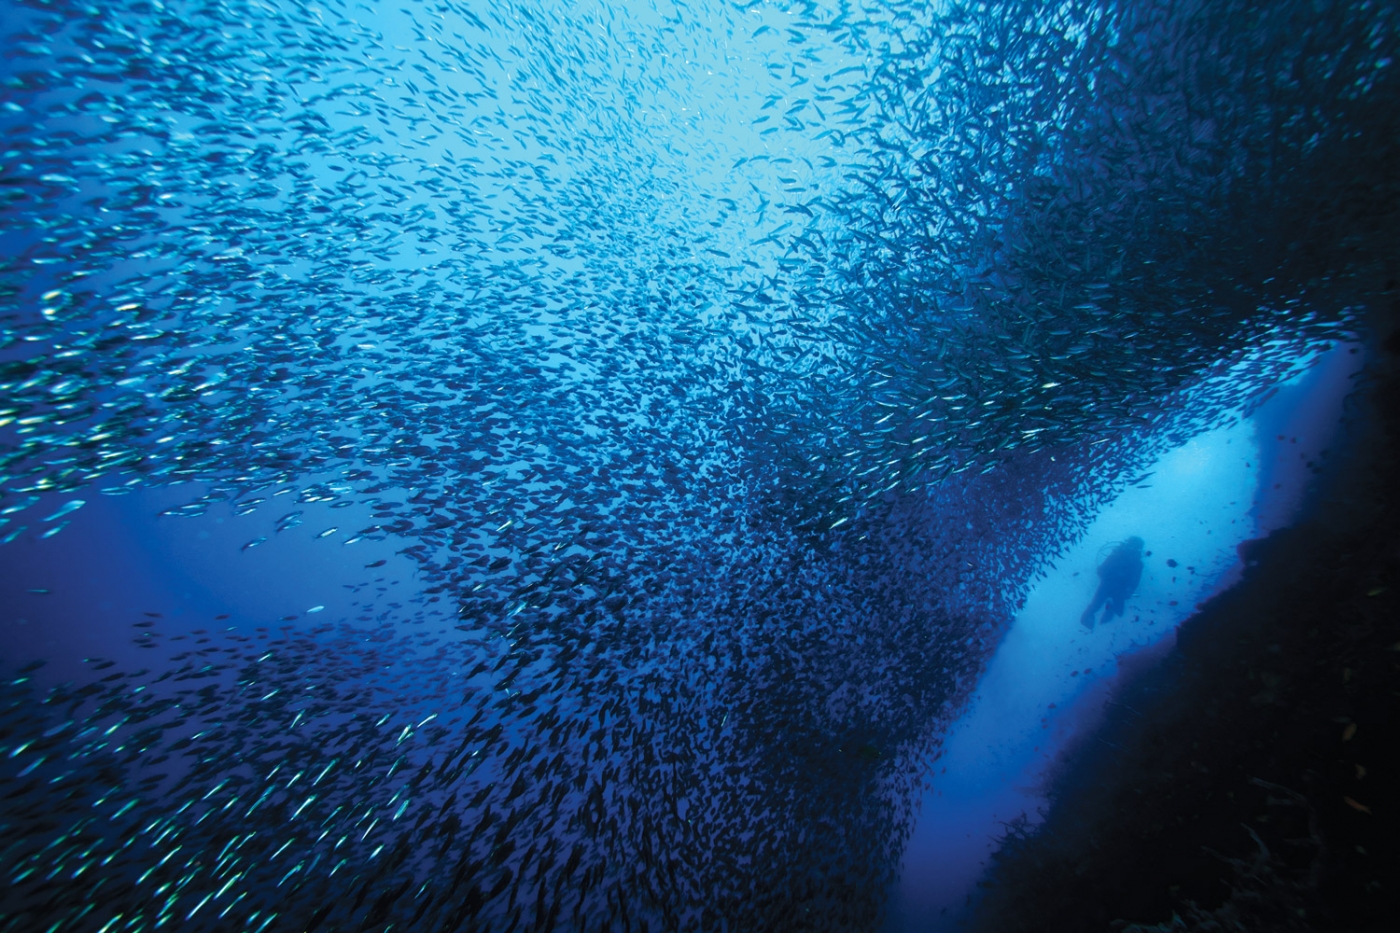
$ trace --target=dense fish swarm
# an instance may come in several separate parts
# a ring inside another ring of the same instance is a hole
[[[368,503],[374,522],[327,541],[394,535],[419,568],[424,601],[457,613],[450,639],[391,621],[371,631],[335,624],[213,636],[172,660],[153,647],[151,667],[35,691],[28,668],[9,679],[0,716],[0,930],[858,930],[876,926],[929,757],[1031,576],[1158,439],[1227,417],[1298,354],[1352,326],[1378,264],[1394,252],[1400,156],[1396,9],[1380,2],[704,3],[615,11],[566,3],[8,2],[0,23],[3,46],[0,412],[1,541],[61,530],[61,514],[25,521],[25,508],[54,495],[188,482],[199,494],[172,514],[196,517],[216,502],[251,511],[276,488],[305,503]]]

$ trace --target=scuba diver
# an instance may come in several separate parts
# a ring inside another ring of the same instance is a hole
[[[1138,536],[1131,536],[1118,545],[1098,569],[1100,584],[1092,601],[1081,617],[1081,622],[1086,628],[1093,629],[1096,615],[1100,607],[1107,606],[1102,622],[1106,622],[1124,612],[1125,602],[1138,586],[1143,568],[1142,554],[1144,543]]]

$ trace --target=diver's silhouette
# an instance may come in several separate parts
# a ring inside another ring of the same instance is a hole
[[[1141,538],[1133,536],[1120,543],[1098,569],[1100,584],[1092,602],[1081,617],[1081,623],[1090,630],[1094,627],[1096,615],[1100,607],[1107,606],[1102,622],[1106,622],[1116,616],[1123,614],[1125,601],[1137,588],[1143,569],[1142,554],[1144,543]]]

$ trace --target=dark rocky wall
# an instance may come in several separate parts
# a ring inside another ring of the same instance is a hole
[[[1013,829],[989,879],[973,929],[999,933],[1073,931],[1337,931],[1393,930],[1400,908],[1400,645],[1400,457],[1400,300],[1391,281],[1388,314],[1377,315],[1372,358],[1350,401],[1338,463],[1318,477],[1313,500],[1299,523],[1242,548],[1247,565],[1242,581],[1183,625],[1171,656],[1112,700],[1103,727],[1063,761],[1047,820],[1036,833]]]

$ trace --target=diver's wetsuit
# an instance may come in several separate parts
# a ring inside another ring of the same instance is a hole
[[[1100,584],[1092,602],[1080,618],[1085,627],[1092,629],[1095,623],[1095,617],[1100,607],[1107,606],[1103,619],[1105,622],[1123,613],[1125,601],[1135,590],[1140,580],[1143,568],[1142,556],[1143,540],[1135,536],[1128,538],[1115,549],[1098,569]]]

